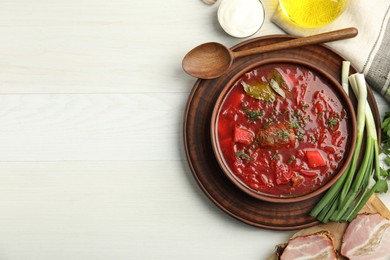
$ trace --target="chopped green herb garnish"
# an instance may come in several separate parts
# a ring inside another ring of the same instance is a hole
[[[254,160],[255,159],[251,157],[247,154],[246,153],[244,149],[239,151],[238,151],[235,153],[236,157],[240,158],[248,162],[248,163]]]
[[[276,130],[277,135],[280,141],[281,140],[287,140],[289,136],[289,132],[288,131]]]
[[[290,164],[297,158],[293,155],[291,155],[288,161],[288,164]]]
[[[279,159],[279,155],[276,151],[275,154],[270,158],[273,160],[278,160]]]
[[[295,122],[291,121],[288,123],[289,125],[290,130],[292,128],[298,129],[302,127],[301,126],[299,122],[295,121],[293,121]]]
[[[338,124],[339,121],[338,118],[332,117],[327,120],[327,124],[329,128],[333,129],[334,126]]]
[[[254,121],[258,119],[264,115],[264,111],[256,110],[246,110],[245,113],[249,121]]]

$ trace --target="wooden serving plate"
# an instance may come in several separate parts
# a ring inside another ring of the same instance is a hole
[[[324,70],[340,82],[342,61],[347,60],[338,53],[325,45],[314,45],[305,47],[255,55],[237,59],[226,74],[216,79],[208,80],[198,80],[194,86],[188,100],[184,116],[184,145],[189,165],[196,180],[206,196],[222,210],[235,218],[253,226],[278,230],[292,230],[310,227],[319,223],[308,215],[323,194],[308,200],[296,203],[282,204],[277,204],[256,199],[248,195],[236,187],[223,173],[216,160],[211,146],[210,135],[210,119],[214,104],[223,87],[237,72],[255,62],[265,58],[284,58],[297,59],[307,62]],[[241,50],[261,46],[294,38],[288,35],[271,35],[246,41],[232,48],[234,50]],[[378,130],[380,125],[380,119],[374,96],[369,89],[368,94],[368,100],[374,115]],[[355,68],[351,65],[351,73],[357,72]],[[356,105],[356,98],[352,96],[351,100]]]

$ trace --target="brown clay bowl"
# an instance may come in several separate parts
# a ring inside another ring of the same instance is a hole
[[[265,201],[275,203],[289,203],[298,202],[310,199],[324,192],[332,186],[342,175],[345,171],[351,160],[355,146],[356,134],[357,136],[355,111],[350,99],[343,89],[339,82],[323,70],[307,62],[294,59],[280,58],[271,58],[254,63],[241,70],[231,78],[222,90],[214,106],[211,117],[210,131],[211,133],[211,143],[215,157],[222,171],[230,180],[238,188],[254,198]],[[270,194],[264,193],[251,188],[236,176],[227,164],[223,155],[221,149],[218,139],[217,127],[219,114],[226,97],[237,81],[246,73],[258,68],[270,64],[286,64],[295,65],[308,69],[327,82],[327,84],[337,96],[341,105],[345,109],[347,116],[346,118],[347,122],[347,139],[345,149],[342,160],[329,179],[314,190],[298,195],[287,195]]]

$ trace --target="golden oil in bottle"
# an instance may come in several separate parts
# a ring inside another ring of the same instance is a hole
[[[292,21],[301,27],[310,28],[320,27],[328,24],[334,21],[344,10],[347,4],[347,0],[279,0],[279,3],[282,10],[288,17]]]

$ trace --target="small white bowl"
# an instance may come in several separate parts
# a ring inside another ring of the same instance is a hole
[[[255,34],[262,26],[264,22],[265,14],[264,8],[260,0],[223,0],[220,4],[218,10],[218,19],[219,23],[225,32],[234,37],[241,38],[249,37]]]

